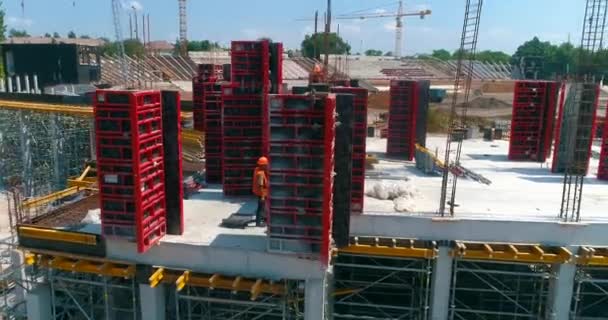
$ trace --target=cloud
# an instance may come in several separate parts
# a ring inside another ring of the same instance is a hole
[[[139,1],[135,0],[123,0],[122,3],[122,5],[123,9],[128,10],[132,10],[134,7],[136,11],[141,11],[143,10],[143,6]]]
[[[394,21],[392,21],[384,23],[383,27],[386,31],[390,31],[392,32],[396,30],[396,26]]]
[[[361,32],[361,28],[359,25],[349,24],[339,24],[341,34],[342,33],[357,34]]]
[[[29,27],[33,24],[33,20],[26,18],[17,17],[13,16],[8,16],[6,20],[7,25],[13,27],[17,27],[22,28]]]

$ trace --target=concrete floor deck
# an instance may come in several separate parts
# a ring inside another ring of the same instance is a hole
[[[485,185],[469,179],[458,179],[456,217],[462,219],[513,221],[551,221],[558,222],[563,186],[563,174],[554,174],[550,172],[550,161],[543,164],[531,162],[516,162],[507,160],[509,141],[497,141],[489,142],[478,139],[464,141],[461,162],[463,166],[491,180],[492,185]],[[376,184],[400,183],[412,192],[410,212],[397,212],[393,201],[365,197],[364,214],[436,218],[439,204],[441,177],[425,175],[415,168],[415,163],[385,158],[386,139],[368,139],[367,151],[377,155],[380,161],[373,170],[368,170],[367,174],[371,176],[366,179],[366,189],[371,189]],[[581,212],[581,221],[587,223],[608,223],[608,182],[597,180],[597,159],[593,159],[585,182]],[[441,160],[445,146],[445,136],[430,136],[427,141],[427,148],[433,151],[437,150]]]

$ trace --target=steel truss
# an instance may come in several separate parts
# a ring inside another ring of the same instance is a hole
[[[186,285],[182,290],[168,290],[167,298],[167,319],[178,320],[260,320],[265,319],[274,320],[300,320],[304,318],[304,297],[303,282],[295,281],[286,281],[285,286],[286,295],[278,295],[266,293],[262,293],[253,299],[251,293],[244,291],[234,291],[222,289]]]
[[[46,280],[50,286],[51,290],[52,319],[61,320],[70,320],[81,319],[85,320],[108,319],[131,319],[135,320],[139,319],[139,304],[137,284],[133,278],[127,279],[115,277],[109,277],[87,273],[69,272],[53,269],[48,269]]]
[[[334,313],[334,319],[428,319],[429,315],[430,288],[432,268],[432,259],[352,254],[340,252],[334,265],[335,274]]]
[[[571,319],[582,320],[608,319],[608,309],[606,305],[608,302],[608,268],[604,267],[580,267],[577,271],[575,282],[575,290],[571,307]]]
[[[91,158],[90,145],[91,120],[67,115],[0,108],[0,177],[7,178],[16,177],[22,187],[24,196],[31,197],[45,194],[65,188],[68,176],[78,175],[86,160]],[[0,187],[6,187],[7,181],[0,179]]]
[[[451,294],[450,314],[449,319],[472,320],[540,319],[544,319],[550,281],[552,274],[549,266],[544,264],[532,264],[501,262],[486,262],[455,259],[454,264]]]

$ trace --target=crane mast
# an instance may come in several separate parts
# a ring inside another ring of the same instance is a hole
[[[399,0],[399,5],[397,14],[396,19],[396,25],[395,42],[394,57],[399,58],[402,56],[403,34],[403,24],[402,20],[403,14],[403,2]]]
[[[121,72],[121,77],[124,85],[126,85],[128,81],[128,65],[126,57],[123,39],[122,34],[122,28],[120,18],[120,11],[121,5],[118,0],[111,0],[112,9],[113,23],[114,26],[115,36],[119,50],[118,49],[119,60]]]

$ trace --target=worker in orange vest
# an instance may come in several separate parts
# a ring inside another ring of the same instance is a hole
[[[268,159],[262,156],[258,159],[256,168],[255,168],[253,176],[253,192],[259,199],[258,203],[258,207],[256,211],[256,226],[262,226],[262,220],[264,219],[265,207],[265,202],[268,195]]]

